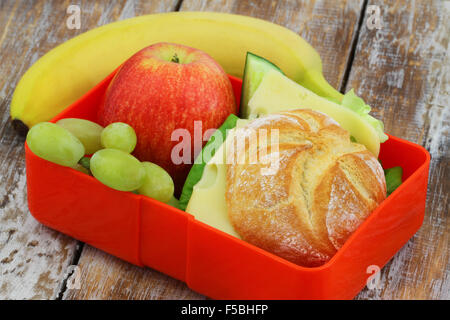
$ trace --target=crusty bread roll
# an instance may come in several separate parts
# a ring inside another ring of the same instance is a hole
[[[227,184],[226,199],[230,221],[242,239],[299,265],[311,267],[322,265],[330,259],[362,222],[386,197],[386,185],[383,170],[379,162],[363,145],[351,142],[349,134],[327,115],[310,110],[301,109],[292,111],[269,115],[249,122],[244,128],[251,129],[278,129],[279,135],[279,169],[275,174],[263,175],[260,170],[269,164],[242,162],[243,157],[249,158],[249,154],[260,147],[251,149],[251,143],[246,143],[243,148],[230,148],[233,155],[242,160],[227,164]],[[273,151],[268,147],[268,156]],[[243,136],[237,134],[234,139]]]

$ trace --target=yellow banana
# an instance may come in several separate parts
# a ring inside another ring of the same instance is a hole
[[[221,64],[227,73],[241,77],[244,67],[246,52],[250,51],[271,61],[280,67],[287,76],[320,95],[338,100],[342,100],[342,95],[323,78],[320,55],[303,39],[295,33],[281,26],[259,19],[238,15],[207,12],[174,12],[141,16],[109,24],[84,33],[54,48],[37,61],[24,75],[16,87],[11,104],[10,113],[15,125],[30,127],[37,123],[48,120],[75,101],[133,54],[142,48],[157,42],[170,42],[183,44],[205,51]]]

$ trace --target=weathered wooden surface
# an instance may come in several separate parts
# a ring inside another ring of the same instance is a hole
[[[252,1],[232,0],[194,1],[125,1],[105,2],[83,1],[79,3],[67,1],[0,1],[0,99],[0,170],[2,187],[0,191],[0,298],[129,299],[200,299],[205,298],[187,288],[185,284],[153,270],[136,267],[86,245],[78,251],[76,241],[42,226],[29,216],[26,199],[22,138],[16,136],[8,121],[8,108],[13,90],[19,78],[32,63],[49,49],[69,38],[93,27],[120,19],[152,12],[175,10],[181,4],[180,10],[204,10],[239,13],[266,19],[283,25],[299,33],[318,50],[323,60],[325,75],[332,85],[342,90],[354,87],[374,108],[376,114],[385,121],[387,131],[397,136],[421,143],[429,149],[433,156],[426,217],[422,229],[396,256],[382,271],[381,290],[363,290],[357,299],[387,299],[391,298],[420,299],[449,298],[449,260],[448,181],[449,159],[448,149],[449,93],[448,74],[450,67],[448,51],[449,1],[408,1],[369,3],[380,6],[384,22],[381,30],[368,30],[364,20],[358,36],[358,22],[365,6],[364,0],[344,1]],[[80,4],[82,11],[81,30],[70,30],[65,27],[65,10],[69,4]],[[79,267],[68,282],[79,276],[80,289],[66,287],[66,268],[75,261]],[[352,62],[352,52],[357,41],[356,51]]]
[[[449,53],[450,17],[450,1],[399,1],[394,4],[391,0],[373,0],[367,5],[378,5],[382,11],[383,22],[380,30],[369,30],[366,25],[367,17],[361,29],[357,48],[352,66],[347,89],[356,88],[358,93],[373,107],[376,115],[383,119],[387,132],[425,146],[432,156],[426,212],[423,226],[381,272],[381,289],[363,291],[358,298],[365,299],[450,299],[449,199],[450,181],[449,127],[450,117],[450,58]]]
[[[354,39],[363,4],[363,0],[313,0],[289,1],[281,0],[276,1],[270,0],[255,0],[251,1],[233,0],[184,0],[180,9],[188,11],[214,11],[241,14],[263,19],[282,25],[301,35],[306,40],[319,52],[323,62],[325,78],[336,88],[341,87]]]
[[[146,268],[142,268],[132,265],[106,253],[86,245],[79,263],[79,280],[74,272],[68,281],[72,284],[73,289],[69,285],[63,296],[64,299],[103,299],[107,300],[130,299],[158,299],[204,299],[204,297],[191,290],[182,282],[174,279],[156,271]],[[81,285],[77,287],[77,281]]]
[[[30,216],[26,201],[26,184],[23,145],[24,139],[18,136],[11,127],[8,110],[13,91],[19,79],[31,64],[50,49],[72,37],[96,26],[134,16],[138,14],[174,10],[177,1],[114,1],[105,2],[81,1],[81,29],[69,30],[66,26],[66,9],[74,1],[22,1],[1,1],[0,3],[0,99],[0,175],[1,179],[0,198],[0,299],[50,299],[58,296],[67,274],[67,268],[72,262],[77,250],[77,241],[41,225]]]

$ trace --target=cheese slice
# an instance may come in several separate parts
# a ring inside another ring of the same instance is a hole
[[[262,115],[266,115],[272,113],[297,109],[309,109],[325,113],[337,122],[355,138],[357,142],[362,144],[378,158],[380,147],[380,140],[377,132],[372,126],[353,111],[326,99],[303,87],[277,71],[270,70],[264,77],[248,104],[250,114],[249,119],[253,119]]]
[[[194,186],[192,194],[186,209],[186,212],[190,213],[198,220],[213,227],[236,237],[241,238],[234,229],[228,215],[228,210],[225,198],[226,186],[226,174],[227,170],[226,163],[226,147],[233,139],[236,130],[232,129],[229,133],[226,140],[216,152],[206,165],[203,172],[202,177],[198,183]],[[236,128],[242,127],[248,120],[237,120]]]

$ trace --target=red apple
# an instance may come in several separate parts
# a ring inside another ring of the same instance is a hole
[[[216,62],[206,53],[196,49],[181,45],[168,43],[158,43],[142,49],[125,62],[115,76],[106,93],[104,102],[99,111],[99,121],[105,126],[113,122],[124,122],[130,125],[135,129],[138,139],[134,154],[140,161],[150,161],[159,165],[169,172],[174,181],[176,188],[176,194],[179,194],[190,168],[190,164],[175,164],[171,158],[172,148],[180,142],[171,140],[171,135],[174,130],[180,128],[186,129],[190,133],[191,143],[191,164],[194,159],[194,121],[201,121],[203,133],[208,129],[220,127],[229,114],[236,112],[235,100],[229,78],[220,65]]]

